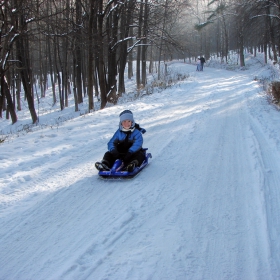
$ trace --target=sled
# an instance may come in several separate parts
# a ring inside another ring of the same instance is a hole
[[[122,160],[118,159],[115,162],[111,170],[107,171],[99,171],[98,174],[101,178],[108,179],[127,179],[135,177],[140,172],[148,165],[148,162],[149,158],[153,158],[152,157],[151,153],[149,153],[145,152],[149,149],[145,148],[146,149],[143,149],[145,153],[145,159],[139,167],[135,167],[133,171],[131,172],[129,172],[122,169],[125,167]]]

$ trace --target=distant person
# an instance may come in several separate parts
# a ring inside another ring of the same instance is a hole
[[[196,71],[201,71],[201,62],[200,58],[197,58],[196,63],[197,66]]]
[[[200,65],[201,63],[200,67],[200,71],[203,71],[203,67],[205,62],[205,58],[203,57],[204,56],[200,57]]]
[[[125,170],[132,172],[136,166],[140,166],[145,159],[145,154],[142,149],[143,139],[142,134],[146,132],[146,130],[140,127],[139,124],[136,124],[133,117],[133,113],[129,110],[124,110],[126,111],[121,112],[120,117],[119,127],[118,129],[108,143],[108,150],[105,154],[101,162],[96,162],[95,167],[100,171],[106,171],[111,169],[116,159],[121,159],[125,166]]]

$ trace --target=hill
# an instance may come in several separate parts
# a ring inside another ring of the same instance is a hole
[[[264,69],[254,63],[249,70],[230,71],[206,67],[204,72],[195,72],[195,66],[177,62],[171,65],[172,69],[181,73],[189,73],[189,78],[179,82],[175,85],[132,102],[124,103],[85,115],[76,115],[67,110],[60,112],[45,109],[41,125],[13,134],[1,145],[0,196],[0,280],[79,279],[193,279],[280,279],[280,273],[280,143],[279,138],[280,132],[279,111],[268,100],[255,78]],[[144,145],[153,156],[148,167],[133,180],[121,181],[106,181],[99,179],[93,163],[100,160],[106,150],[106,144],[118,126],[120,112],[125,109],[133,110],[135,119],[148,131],[144,136]],[[2,132],[15,129],[2,120],[1,125]],[[48,120],[67,120],[42,126],[44,118]],[[21,120],[17,127],[26,125],[27,120]]]

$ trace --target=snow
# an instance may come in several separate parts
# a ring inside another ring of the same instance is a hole
[[[280,126],[278,109],[270,103],[255,77],[263,77],[271,70],[249,57],[247,63],[249,69],[231,71],[208,67],[202,72],[195,72],[196,66],[179,62],[171,64],[169,68],[178,73],[189,74],[189,78],[165,89],[132,101],[87,114],[81,105],[81,112],[75,113],[72,107],[60,112],[58,107],[51,107],[51,98],[40,101],[40,125],[31,127],[27,107],[19,115],[19,122],[12,126],[9,121],[2,119],[0,123],[1,137],[6,140],[0,145],[0,280],[79,279],[214,279],[280,279]],[[144,145],[153,156],[148,166],[133,180],[106,181],[99,178],[93,164],[102,158],[110,138],[118,127],[119,113],[125,109],[132,109],[136,121],[148,131],[144,135]]]

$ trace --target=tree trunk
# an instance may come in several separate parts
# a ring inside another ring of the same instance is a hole
[[[98,97],[99,95],[98,81],[97,74],[98,73],[96,65],[96,61],[94,59],[94,69],[93,74],[94,74],[93,76],[95,93],[94,96]]]
[[[223,15],[222,19],[223,23],[224,35],[225,51],[225,55],[226,61],[226,63],[228,59],[229,47],[229,42],[228,33],[227,29],[225,16]],[[209,59],[210,55],[205,58],[208,59]]]
[[[69,60],[69,55],[68,51],[69,47],[69,38],[70,37],[66,36],[62,39],[62,60],[61,64],[62,70],[62,86],[64,97],[64,106],[67,107],[68,107],[68,97],[70,93],[69,76],[69,66],[68,68],[69,63],[68,58]],[[65,12],[66,10],[66,14],[65,16],[67,20],[66,29],[70,28],[68,22],[70,22],[70,0],[67,0],[66,3],[66,7]]]
[[[32,76],[30,67],[29,62],[29,53],[28,42],[28,38],[23,38],[22,36],[26,36],[28,35],[23,35],[15,42],[17,42],[17,53],[19,66],[20,70],[21,78],[23,86],[27,100],[29,109],[31,116],[33,124],[35,124],[38,120],[38,119],[34,104],[34,98],[32,86]],[[21,21],[24,21],[23,17]]]
[[[16,98],[17,110],[20,111],[21,111],[21,100],[20,96],[21,88],[21,81],[19,76],[21,75],[17,74],[16,75]]]
[[[239,40],[239,50],[240,54],[239,52],[240,62],[240,66],[243,67],[245,66],[244,49],[244,45],[243,40],[244,40],[243,35],[240,35]]]
[[[1,86],[0,93],[0,118],[2,118],[3,105],[4,101],[4,96],[2,92],[2,88]]]
[[[52,89],[53,101],[53,105],[56,104],[57,100],[56,96],[55,87],[54,75],[53,68],[52,55],[50,41],[49,39],[47,42],[48,53],[49,63],[49,68],[51,81]]]
[[[76,68],[76,78],[75,76],[76,82],[76,89],[78,100],[78,104],[83,103],[82,83],[82,62],[81,43],[81,39],[79,35],[80,31],[79,29],[76,33],[75,44],[75,48],[76,62],[77,64],[73,66]],[[76,26],[81,26],[82,24],[82,17],[81,0],[76,0]]]
[[[263,47],[264,57],[264,61],[266,65],[268,61],[267,52],[267,43],[264,43]]]
[[[163,22],[161,35],[160,42],[159,58],[158,61],[158,80],[160,80],[161,73],[160,66],[161,58],[162,54],[163,42],[163,36],[164,34],[166,21],[168,8],[168,0],[165,0],[164,13],[164,17]]]
[[[137,48],[137,52],[136,69],[136,81],[137,89],[139,90],[141,87],[141,67],[141,46],[138,46]],[[141,0],[140,3],[139,19],[138,26],[138,30],[137,37],[138,35],[138,40],[141,40],[142,31],[143,17],[143,0]]]
[[[118,38],[117,39],[118,29],[118,24],[119,12],[117,6],[118,8],[117,2],[118,1],[114,0],[114,7],[112,7],[112,11],[110,13],[107,17],[106,25],[107,27],[107,32],[108,36],[107,39],[109,43],[108,46],[108,86],[107,101],[116,104],[118,99],[117,96],[117,82],[116,78],[117,74],[117,63],[116,52],[117,48],[116,46]]]
[[[88,108],[89,112],[94,109],[93,89],[93,78],[94,80],[93,73],[93,30],[94,14],[95,8],[94,3],[97,3],[93,1],[91,1],[90,11],[89,18],[89,24],[88,31],[89,39],[88,37],[89,42],[88,55],[88,83],[87,87],[88,101]]]
[[[73,91],[74,95],[75,107],[75,112],[77,112],[79,110],[78,105],[78,98],[76,88],[76,82],[75,78],[76,74],[76,67],[73,67]],[[73,53],[73,65],[76,65],[75,55]]]
[[[60,106],[61,110],[63,110],[65,106],[64,103],[64,95],[62,91],[61,74],[60,76],[61,71],[61,67],[59,67],[59,57],[58,59],[59,53],[59,45],[56,39],[54,41],[54,65],[55,65],[57,81],[59,94]]]
[[[274,63],[277,63],[278,60],[277,55],[275,40],[274,30],[272,26],[272,17],[269,16],[271,14],[270,9],[270,1],[266,1],[266,12],[268,16],[267,17],[266,16],[269,32],[270,42],[273,55],[273,59]]]
[[[56,104],[57,100],[56,96],[55,87],[54,73],[53,66],[52,56],[51,45],[51,41],[49,37],[48,40],[46,42],[46,49],[48,61],[49,65],[48,64],[48,69],[51,80],[52,92],[53,101],[53,105]],[[47,1],[47,12],[50,13],[51,13],[50,3],[51,2]],[[47,30],[48,34],[51,34],[51,25],[48,24],[47,26]]]
[[[95,96],[98,100],[99,99],[98,76],[98,54],[99,48],[98,37],[99,39],[98,30],[98,13],[97,15],[98,8],[98,4],[100,4],[96,1],[94,1],[94,7],[95,11],[94,15],[94,19],[92,23],[92,29],[93,27],[92,33],[93,39],[92,44],[93,42],[93,58],[94,56],[93,65],[93,80],[95,91]]]
[[[120,50],[119,68],[119,78],[118,95],[119,97],[123,95],[121,94],[125,92],[125,88],[124,75],[126,63],[127,55],[127,42],[123,42],[121,47]]]
[[[125,91],[125,87],[124,76],[126,64],[128,57],[128,53],[127,46],[129,41],[130,46],[132,47],[132,41],[131,39],[125,40],[130,37],[128,36],[132,37],[133,33],[132,34],[133,28],[132,26],[131,28],[133,18],[133,14],[135,7],[135,2],[133,1],[128,1],[121,14],[120,29],[122,35],[120,39],[123,42],[120,44],[120,48],[119,53],[120,53],[119,64],[119,79],[118,96],[121,96]],[[129,78],[131,78],[133,73],[132,70],[132,62],[131,60],[128,64],[128,69],[129,67],[128,74]],[[129,55],[133,53],[130,49],[129,54]],[[132,56],[128,58],[131,59],[132,61]]]
[[[12,124],[13,124],[17,122],[17,115],[15,111],[15,107],[13,102],[12,99],[11,95],[7,81],[6,77],[3,75],[2,74],[1,81],[1,95],[6,97],[7,103],[7,111],[10,115],[12,120]]]
[[[101,109],[105,108],[105,107],[107,103],[107,85],[105,67],[104,63],[103,46],[103,1],[99,0],[98,5],[98,15],[97,36],[97,58],[98,56],[97,63],[98,75],[99,79],[100,91],[101,105]]]
[[[133,58],[132,51],[133,41],[131,38],[128,42],[129,48],[130,49],[128,55],[128,79],[131,79],[133,76]],[[129,37],[132,38],[133,34],[133,27],[130,27],[129,32]],[[131,19],[132,21],[132,18]]]
[[[145,87],[147,82],[146,68],[147,62],[147,48],[148,24],[149,8],[148,4],[148,0],[145,0],[144,16],[143,29],[143,37],[142,56],[141,58],[142,62],[142,81],[143,87]]]

